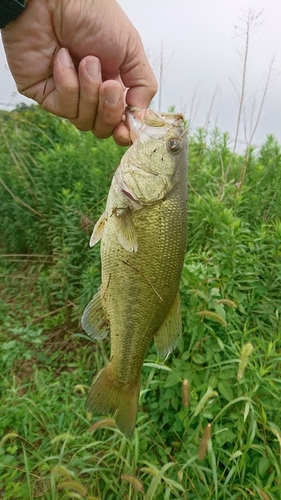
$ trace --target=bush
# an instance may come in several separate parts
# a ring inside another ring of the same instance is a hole
[[[94,223],[102,212],[112,173],[124,152],[111,141],[99,141],[89,134],[79,132],[66,122],[33,106],[1,114],[0,165],[0,207],[2,298],[0,303],[1,335],[2,385],[0,429],[3,436],[0,445],[2,473],[0,490],[6,500],[18,498],[60,500],[70,498],[120,500],[126,498],[165,499],[278,499],[281,485],[280,461],[281,425],[280,413],[281,329],[280,319],[281,273],[281,173],[280,146],[271,135],[260,150],[249,149],[244,156],[232,155],[228,136],[216,129],[209,134],[201,128],[189,140],[189,210],[187,249],[181,283],[181,302],[184,334],[173,354],[165,362],[157,357],[153,346],[144,365],[137,427],[131,443],[115,428],[113,418],[92,417],[83,410],[85,394],[93,374],[106,363],[110,351],[106,342],[89,342],[80,329],[69,321],[69,310],[77,319],[100,283],[99,248],[89,249],[88,242]]]
[[[99,260],[99,252],[96,248],[90,251],[88,243],[91,232],[105,202],[112,172],[117,167],[124,150],[116,145],[113,140],[99,141],[90,134],[80,133],[68,123],[45,112],[35,105],[29,109],[21,108],[2,116],[2,140],[0,145],[1,173],[0,195],[2,201],[0,211],[1,250],[3,254],[14,254],[22,256],[24,262],[31,253],[42,262],[42,271],[38,280],[40,293],[52,309],[77,299],[80,292],[83,299],[91,297],[98,284],[98,273],[94,289],[81,291],[81,275],[93,266],[93,255],[95,263]]]

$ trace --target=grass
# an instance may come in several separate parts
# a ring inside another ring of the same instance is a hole
[[[4,499],[61,499],[76,498],[89,499],[218,498],[278,498],[281,477],[280,472],[281,437],[280,428],[280,334],[269,328],[264,330],[268,338],[259,335],[259,327],[237,329],[241,313],[248,303],[243,297],[222,298],[219,291],[222,286],[212,274],[217,266],[210,257],[187,254],[182,280],[182,297],[190,296],[190,304],[182,307],[185,333],[175,353],[165,364],[152,352],[145,362],[137,426],[133,440],[129,441],[120,434],[111,418],[94,417],[84,411],[85,395],[94,372],[106,362],[109,347],[102,342],[92,343],[72,324],[65,325],[63,316],[58,313],[54,316],[45,315],[38,302],[37,315],[44,320],[36,322],[36,307],[30,305],[30,294],[24,290],[19,294],[10,288],[13,312],[2,333],[1,415],[0,420],[1,433],[0,454],[2,494]],[[186,403],[182,395],[182,384],[185,380]],[[197,290],[191,288],[198,273]],[[23,319],[29,319],[29,324],[22,325]],[[31,311],[35,314],[32,326]],[[265,327],[260,319],[260,329]]]
[[[0,358],[0,498],[35,500],[94,499],[105,500],[246,499],[279,500],[281,487],[281,376],[281,305],[281,195],[276,186],[281,185],[281,147],[271,135],[259,151],[247,149],[247,156],[232,155],[227,134],[199,129],[189,140],[189,205],[188,244],[181,282],[181,303],[184,334],[175,351],[167,360],[159,359],[153,346],[147,356],[142,373],[142,384],[136,430],[131,441],[122,436],[111,417],[91,415],[84,410],[85,397],[93,376],[106,363],[109,353],[108,340],[93,343],[82,332],[79,319],[82,310],[99,285],[99,255],[88,248],[89,231],[101,212],[112,171],[123,152],[112,141],[100,142],[36,108],[17,110],[1,117],[5,137],[11,137],[11,145],[0,141],[0,176],[9,191],[1,184],[0,230],[3,237],[1,241]],[[16,131],[19,123],[24,132],[18,137]]]

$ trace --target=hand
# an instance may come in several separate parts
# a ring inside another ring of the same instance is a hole
[[[20,93],[36,101],[45,109],[56,115],[67,118],[80,130],[91,130],[96,137],[105,138],[113,134],[115,141],[123,146],[129,142],[129,131],[122,121],[125,104],[146,108],[157,91],[157,83],[144,52],[141,40],[135,28],[115,0],[29,0],[23,13],[14,21],[10,23],[2,31],[2,38],[9,66]]]

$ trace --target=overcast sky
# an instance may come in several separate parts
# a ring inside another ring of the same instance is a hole
[[[251,47],[247,71],[247,85],[246,104],[248,111],[246,122],[248,131],[251,125],[251,107],[254,99],[256,113],[264,90],[270,63],[274,59],[271,83],[258,129],[254,137],[253,143],[258,145],[272,132],[281,143],[281,0],[179,0],[118,0],[121,6],[138,30],[151,63],[158,78],[160,54],[162,45],[164,68],[161,102],[161,110],[166,111],[169,106],[174,105],[178,111],[184,111],[187,119],[191,120],[192,127],[205,126],[213,99],[210,117],[210,127],[217,125],[223,131],[228,131],[233,138],[237,118],[238,104],[235,92],[231,81],[235,80],[239,88],[242,76],[240,71],[242,62],[237,51],[243,51],[244,43],[243,38],[236,36],[238,32],[235,26],[245,28],[245,21],[249,7],[257,14],[261,13],[256,22],[260,24],[250,40]],[[0,108],[12,109],[7,106],[28,101],[18,94],[9,73],[1,43],[0,50]],[[154,109],[158,110],[159,96],[155,97],[153,104]],[[244,140],[244,134],[242,129],[240,139]]]

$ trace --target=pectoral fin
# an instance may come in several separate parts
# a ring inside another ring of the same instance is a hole
[[[167,355],[173,350],[174,350],[180,337],[182,333],[182,324],[180,306],[180,299],[178,294],[165,320],[154,337],[154,339],[158,355],[162,357]]]
[[[116,216],[117,232],[118,239],[123,248],[129,252],[138,252],[138,246],[137,235],[136,230],[134,226],[131,214],[127,209],[122,215]]]
[[[98,339],[103,339],[108,334],[109,330],[109,323],[107,318],[102,304],[101,291],[99,291],[93,298],[91,302],[87,306],[84,311],[81,321],[83,329],[91,338]]]
[[[92,247],[101,240],[105,224],[106,220],[106,212],[104,212],[95,225],[93,232],[91,236],[89,245]]]

